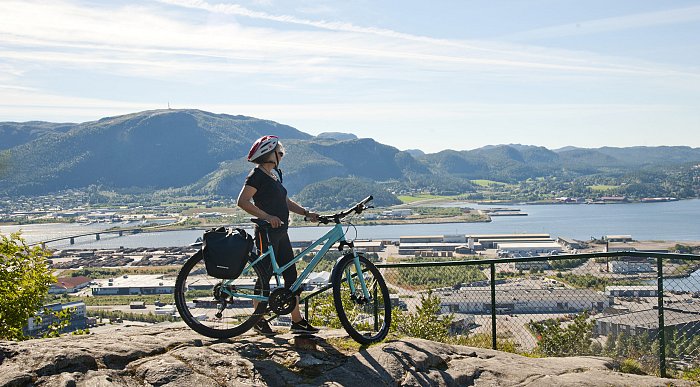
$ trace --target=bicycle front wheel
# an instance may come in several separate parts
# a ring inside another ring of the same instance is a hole
[[[224,280],[209,276],[207,273],[201,250],[186,261],[179,273],[175,285],[175,301],[177,309],[184,322],[195,331],[205,336],[215,338],[228,338],[242,334],[251,328],[264,315],[267,305],[266,301],[253,303],[252,299],[245,296],[269,296],[269,280],[261,268],[256,267],[234,280]]]
[[[391,323],[391,303],[388,288],[379,270],[365,256],[359,255],[359,271],[352,254],[348,254],[341,259],[334,269],[332,278],[334,302],[340,322],[351,337],[360,344],[368,344],[378,342],[384,339],[388,333]],[[365,286],[370,295],[369,299],[365,296],[360,277],[364,278]]]

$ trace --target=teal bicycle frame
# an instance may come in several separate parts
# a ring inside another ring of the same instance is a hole
[[[323,246],[289,289],[294,293],[301,287],[303,282],[329,250],[336,242],[346,242],[345,235],[343,231],[342,224],[336,223],[331,230],[311,244],[311,245],[294,257],[290,262],[281,267],[277,263],[272,245],[268,245],[267,250],[259,256],[252,262],[248,264],[241,275],[245,274],[253,268],[253,266],[261,262],[265,257],[270,256],[274,276],[278,287],[281,286],[281,277],[283,272],[292,266],[306,255],[322,244]],[[233,297],[246,298],[258,301],[267,302],[269,297],[263,296],[231,292],[226,285],[233,284],[234,280],[224,280],[222,288],[222,291]],[[363,275],[359,275],[362,271],[358,255],[353,248],[351,248],[354,258],[355,266],[364,297],[368,300],[372,299],[366,285],[365,280]],[[346,269],[346,276],[350,290],[354,294],[356,290],[348,269]]]

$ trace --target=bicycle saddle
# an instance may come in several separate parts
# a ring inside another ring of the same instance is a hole
[[[262,219],[255,218],[251,218],[250,221],[254,223],[261,229],[272,229],[272,228],[271,224],[267,221]],[[284,222],[281,223],[284,224]]]

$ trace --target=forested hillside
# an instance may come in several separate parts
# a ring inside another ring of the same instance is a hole
[[[319,208],[341,207],[372,193],[381,204],[397,203],[396,194],[423,192],[444,195],[466,194],[469,198],[535,200],[562,195],[589,197],[605,194],[618,194],[638,198],[652,196],[697,197],[700,193],[700,179],[697,166],[700,162],[700,148],[680,147],[644,147],[587,149],[570,147],[554,150],[528,145],[495,145],[472,150],[445,150],[431,154],[415,150],[403,151],[367,138],[360,139],[350,134],[329,132],[315,137],[290,126],[250,117],[211,113],[198,110],[153,110],[76,124],[38,122],[0,123],[0,196],[35,195],[94,186],[122,193],[165,192],[169,195],[210,196],[236,196],[252,165],[245,160],[250,144],[264,134],[280,135],[287,149],[282,165],[285,184],[291,195],[296,195]]]

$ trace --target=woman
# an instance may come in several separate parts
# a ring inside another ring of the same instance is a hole
[[[287,197],[287,191],[282,184],[282,176],[279,166],[281,160],[284,155],[284,149],[277,136],[268,135],[260,138],[253,144],[248,155],[248,161],[257,164],[255,168],[250,172],[240,193],[237,202],[238,206],[248,213],[258,218],[269,222],[272,228],[268,234],[278,263],[281,267],[291,261],[294,257],[293,252],[287,231],[290,211],[304,216],[311,221],[318,221],[318,214],[309,211]],[[292,333],[317,333],[318,329],[310,325],[301,315],[299,308],[299,298],[297,293],[297,304],[291,313],[292,321]],[[289,288],[297,279],[296,265],[294,265],[283,272],[285,287]],[[254,328],[257,332],[266,335],[274,334],[267,321],[263,317]],[[270,274],[272,271],[270,260],[266,260]],[[256,229],[256,238],[260,238],[262,234]],[[278,173],[273,175],[273,170]]]

